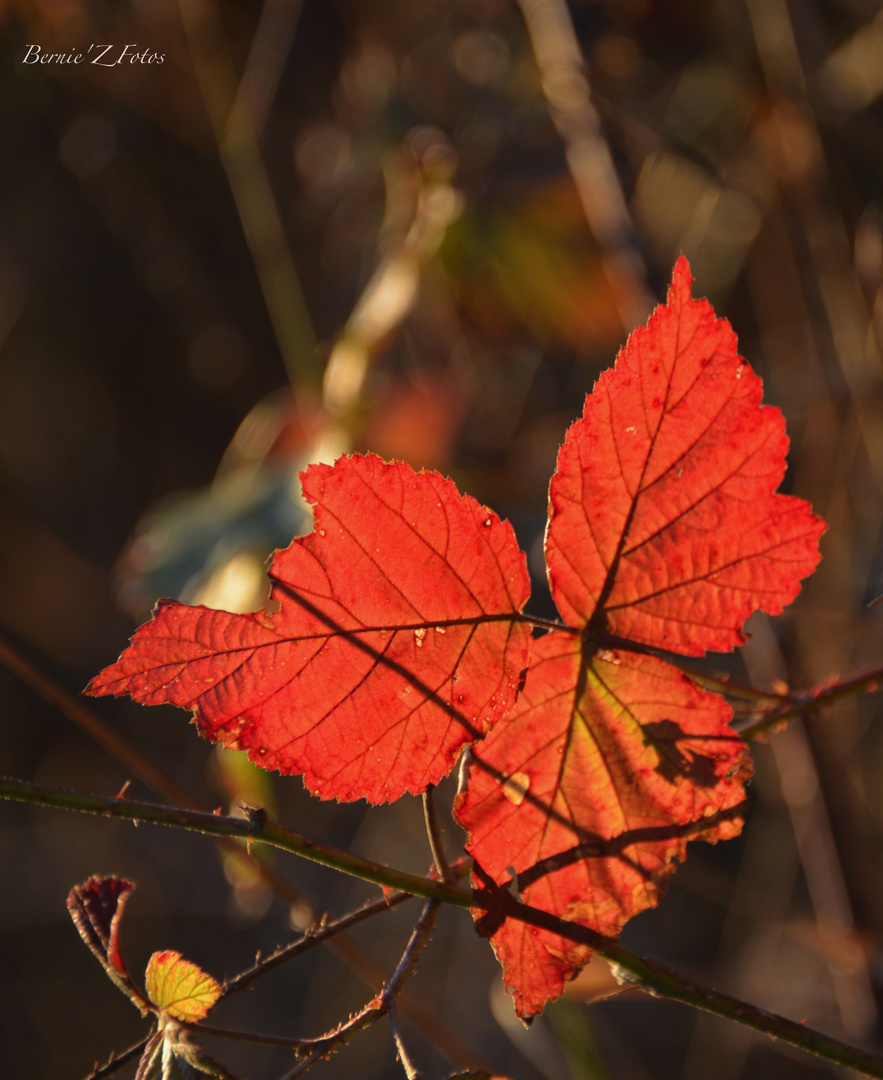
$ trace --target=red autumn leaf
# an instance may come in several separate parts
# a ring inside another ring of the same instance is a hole
[[[126,904],[135,886],[132,882],[115,876],[101,877],[93,876],[81,885],[71,888],[67,898],[67,907],[74,923],[84,942],[98,959],[113,982],[141,1009],[144,1005],[144,999],[130,978],[121,953],[119,939],[122,918]]]
[[[530,579],[511,527],[436,473],[415,473],[409,466],[357,454],[330,466],[313,465],[302,474],[304,496],[314,505],[314,531],[275,555],[269,572],[276,611],[237,615],[163,600],[120,658],[89,683],[88,694],[128,694],[145,705],[167,702],[191,709],[201,734],[230,747],[245,749],[261,767],[304,775],[306,786],[321,797],[378,802],[423,790],[446,775],[463,746],[482,736],[512,705],[530,645],[529,628],[513,619],[528,597]]]
[[[614,369],[602,375],[562,447],[551,487],[546,551],[551,589],[561,615],[581,634],[556,632],[534,643],[532,664],[514,712],[477,749],[469,787],[457,802],[457,818],[470,833],[467,848],[495,885],[516,889],[527,904],[613,937],[631,915],[656,903],[692,835],[711,841],[735,835],[742,826],[738,811],[751,768],[743,745],[728,727],[730,708],[663,660],[622,648],[632,642],[693,655],[740,644],[744,620],[757,608],[778,614],[816,564],[822,523],[802,500],[774,493],[784,473],[787,439],[779,410],[761,406],[761,382],[737,354],[735,334],[705,301],[691,300],[689,267],[683,257],[676,265],[667,303],[631,336]],[[474,912],[489,929],[520,1016],[536,1015],[588,961],[588,947],[510,919],[494,923],[494,910]]]
[[[577,636],[555,631],[535,643],[532,664],[513,716],[496,727],[474,752],[475,759],[467,793],[458,806],[459,821],[470,830],[469,849],[483,869],[500,885],[511,881],[525,903],[615,938],[629,917],[657,903],[664,884],[684,854],[688,836],[714,840],[739,833],[738,814],[750,765],[745,746],[726,726],[732,712],[720,696],[700,690],[687,676],[660,659],[619,650],[586,651]],[[514,993],[518,1015],[532,1016],[561,994],[565,980],[573,977],[590,958],[587,947],[509,918],[491,939]]]
[[[657,307],[648,326],[634,331],[613,368],[603,374],[585,403],[584,416],[569,429],[550,487],[550,516],[546,553],[553,596],[564,621],[688,655],[702,655],[706,650],[727,651],[745,642],[740,627],[757,608],[776,615],[797,595],[800,582],[818,563],[818,540],[824,526],[802,499],[774,493],[784,475],[788,441],[781,411],[761,405],[762,382],[737,353],[737,340],[727,320],[717,319],[709,302],[692,300],[690,268],[683,255],[676,264],[667,304]]]

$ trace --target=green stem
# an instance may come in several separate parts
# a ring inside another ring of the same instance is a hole
[[[806,1026],[709,988],[614,944],[600,952],[615,967],[627,972],[629,977],[622,981],[636,981],[646,992],[679,1001],[749,1027],[755,1030],[868,1076],[883,1078],[883,1058],[849,1045]]]
[[[147,822],[266,843],[376,884],[466,908],[481,903],[481,896],[454,885],[406,873],[317,842],[272,823],[257,813],[249,820],[168,808],[125,800],[60,791],[19,780],[0,778],[0,798],[121,819]],[[744,1025],[856,1071],[883,1080],[883,1059],[797,1023],[706,987],[645,958],[581,926],[513,901],[506,916],[536,925],[589,946],[602,957],[626,973],[649,993],[674,999]]]
[[[308,838],[268,820],[262,812],[256,812],[248,819],[168,807],[112,797],[103,797],[52,789],[15,779],[0,778],[0,798],[136,822],[145,822],[190,830],[213,836],[225,836],[269,844],[326,866],[384,887],[469,908],[472,901],[470,893],[462,888],[398,870]]]

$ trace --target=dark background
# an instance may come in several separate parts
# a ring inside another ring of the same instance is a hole
[[[507,0],[279,0],[260,5],[166,0],[17,0],[0,6],[0,612],[5,637],[49,678],[73,693],[114,657],[160,595],[245,610],[261,604],[263,561],[310,522],[297,496],[296,472],[310,460],[362,448],[442,471],[514,523],[535,575],[533,612],[551,615],[540,558],[547,486],[562,435],[645,305],[640,283],[660,299],[679,251],[689,255],[697,286],[735,326],[744,353],[787,418],[793,446],[785,489],[810,500],[828,523],[821,567],[783,618],[755,621],[745,656],[710,658],[708,670],[806,687],[883,662],[882,610],[865,607],[882,591],[883,404],[880,351],[883,334],[883,23],[878,4],[859,0],[581,0],[570,5],[604,135],[632,223],[612,238],[589,227],[547,104],[520,8]],[[735,994],[863,1045],[883,1049],[880,880],[883,825],[883,740],[876,698],[852,697],[757,747],[751,816],[743,838],[717,848],[696,844],[663,904],[628,926],[625,943]],[[144,1025],[82,945],[64,909],[68,889],[93,873],[122,873],[139,883],[124,924],[124,949],[136,974],[156,948],[175,948],[220,978],[292,935],[305,918],[204,838],[5,804],[0,809],[0,1075],[73,1080],[144,1033]],[[403,1019],[405,1034],[428,1078],[480,1060],[515,1080],[699,1080],[828,1075],[843,1071],[727,1023],[638,995],[588,1005],[611,980],[598,962],[527,1032],[512,1018],[491,953],[463,912],[446,911],[410,989],[437,1028]],[[261,802],[296,829],[420,873],[428,864],[420,808],[414,800],[372,811],[307,798],[298,779],[262,775],[200,740],[182,712],[103,700],[89,705],[113,730],[210,806]],[[0,773],[73,789],[113,795],[132,774],[11,673],[0,669]],[[318,948],[217,1009],[218,1024],[297,1036],[320,1035],[372,996],[342,960]],[[377,890],[278,855],[273,864],[318,910],[340,914]],[[317,1069],[316,1076],[401,1077],[383,1022]],[[134,43],[165,61],[112,67],[22,63],[31,43],[50,53]],[[389,974],[416,915],[413,903],[353,934],[360,950]],[[288,1052],[210,1040],[211,1051],[248,1080],[281,1078],[293,1063]],[[223,125],[244,71],[255,137]],[[631,276],[611,282],[611,265],[626,252]],[[135,779],[132,797],[157,798]]]

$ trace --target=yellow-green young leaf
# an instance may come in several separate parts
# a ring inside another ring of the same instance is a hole
[[[153,1003],[177,1019],[190,1022],[202,1020],[221,995],[221,988],[217,981],[194,964],[184,959],[177,952],[166,950],[152,954],[146,970],[146,985],[148,996]]]

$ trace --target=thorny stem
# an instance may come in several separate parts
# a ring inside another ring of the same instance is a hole
[[[350,913],[317,929],[309,931],[302,937],[293,943],[279,947],[274,952],[225,982],[222,989],[222,998],[243,989],[256,979],[298,955],[303,953],[347,929],[375,915],[391,909],[405,901],[413,898],[413,894],[405,892],[394,892],[379,900],[370,902]]]
[[[399,1059],[403,1067],[408,1080],[422,1080],[421,1075],[412,1061],[402,1038],[398,1027],[395,1004],[392,1003],[389,1010],[389,1021]]]
[[[763,691],[745,684],[725,678],[716,678],[705,673],[693,671],[689,669],[681,669],[692,680],[702,687],[727,696],[743,698],[747,700],[770,705],[779,703],[787,699],[786,695],[773,692]]]
[[[97,1066],[83,1080],[101,1080],[119,1069],[125,1064],[142,1054],[148,1043],[150,1036],[146,1036],[125,1050],[113,1055],[103,1066]]]
[[[711,989],[614,944],[599,952],[613,965],[613,971],[623,981],[637,983],[645,992],[683,1002],[694,1007],[737,1022],[760,1032],[868,1076],[883,1078],[883,1059],[864,1050],[850,1046],[804,1025]]]
[[[52,789],[18,780],[0,778],[0,798],[88,813],[104,817],[165,825],[217,836],[232,836],[252,842],[266,843],[359,878],[426,898],[444,900],[468,907],[471,899],[466,891],[450,884],[406,873],[306,837],[274,823],[261,811],[256,811],[247,819],[167,807],[112,797],[101,797]]]
[[[239,1041],[251,1042],[257,1044],[287,1048],[298,1051],[309,1041],[294,1038],[230,1029],[208,1025],[202,1022],[194,1023],[177,1020],[176,1024],[180,1027],[192,1032],[199,1034]]]
[[[371,1025],[392,1009],[397,995],[405,982],[413,972],[420,952],[427,942],[434,926],[439,904],[439,900],[430,900],[425,903],[408,943],[394,972],[379,996],[372,1001],[360,1012],[333,1032],[317,1040],[304,1040],[300,1042],[299,1053],[310,1054],[282,1079],[293,1080],[307,1071],[320,1059],[327,1056],[334,1048],[346,1041],[359,1031]]]
[[[778,725],[846,695],[863,690],[874,693],[883,679],[883,665],[858,675],[833,683],[826,687],[802,692],[793,692],[775,709],[765,717],[743,729],[739,734],[746,740],[755,738]]]
[[[16,780],[0,779],[0,797],[46,806],[187,828],[215,835],[250,836],[256,842],[266,842],[387,887],[466,908],[487,904],[482,892],[470,892],[452,884],[421,878],[300,837],[266,821],[258,828],[251,822],[112,799],[67,793]],[[576,923],[569,922],[512,900],[505,916],[555,932],[561,936],[585,944],[643,986],[649,993],[668,997],[734,1021],[872,1077],[883,1079],[883,1059],[804,1026],[706,987],[642,957]],[[324,1054],[316,1053],[301,1064],[305,1068]],[[401,963],[389,985],[400,975]],[[107,1073],[92,1073],[92,1080]],[[284,1080],[292,1080],[297,1071]]]

